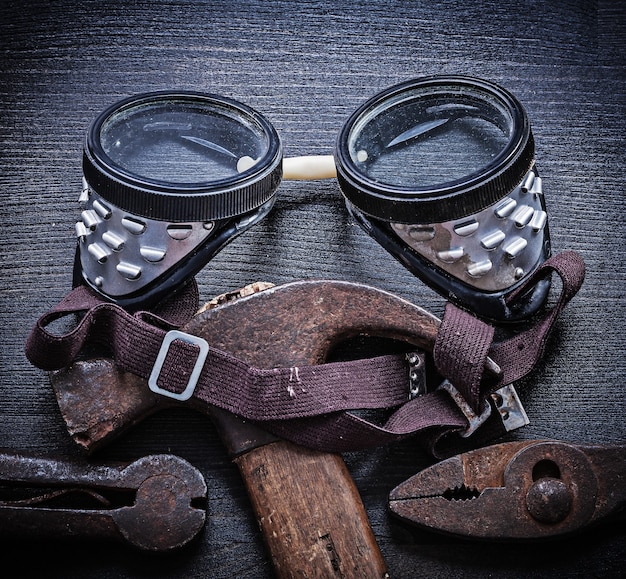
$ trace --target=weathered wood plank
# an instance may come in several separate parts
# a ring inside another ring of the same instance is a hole
[[[122,96],[155,89],[184,88],[214,92],[241,100],[263,112],[279,129],[287,155],[330,153],[346,115],[370,96],[393,83],[424,74],[466,73],[498,81],[516,94],[528,110],[537,144],[537,159],[544,181],[554,249],[577,249],[589,267],[584,287],[563,315],[544,361],[519,389],[532,422],[516,438],[554,437],[583,442],[626,442],[625,350],[626,292],[624,181],[625,84],[624,11],[618,3],[509,1],[377,2],[146,1],[22,2],[6,0],[0,6],[0,363],[0,446],[70,456],[79,453],[67,435],[46,376],[29,365],[23,353],[24,340],[34,320],[69,291],[81,176],[81,148],[86,128],[96,114]],[[130,551],[118,545],[8,544],[1,551],[19,561],[22,576],[73,577],[272,577],[272,572],[242,481],[207,418],[189,411],[173,410],[151,417],[93,458],[128,460],[152,452],[173,452],[192,462],[209,480],[208,526],[198,542],[179,553],[156,557]],[[283,183],[273,214],[220,253],[197,277],[204,299],[258,280],[281,283],[304,278],[335,278],[367,283],[393,292],[441,315],[444,301],[409,274],[350,221],[335,182]],[[429,462],[410,440],[392,447],[345,456],[393,577],[522,577],[615,576],[626,560],[623,529],[613,527],[568,542],[527,547],[466,544],[414,532],[389,520],[386,509],[387,492]]]

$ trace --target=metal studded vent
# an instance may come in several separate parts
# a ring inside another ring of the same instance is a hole
[[[213,221],[205,222],[175,223],[141,218],[131,215],[99,197],[84,180],[82,193],[79,202],[82,209],[81,218],[76,224],[76,232],[79,242],[81,264],[83,272],[88,281],[103,293],[112,297],[127,295],[140,290],[153,281],[191,252],[210,236],[215,225]]]
[[[534,268],[540,258],[544,241],[544,231],[547,221],[541,180],[535,168],[527,173],[520,185],[507,196],[492,206],[470,217],[441,223],[423,225],[392,223],[391,227],[396,234],[415,251],[428,259],[446,272],[474,287],[484,291],[500,291],[513,285]]]

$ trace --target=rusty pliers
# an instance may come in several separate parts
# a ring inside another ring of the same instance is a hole
[[[626,506],[626,446],[584,446],[549,440],[503,443],[461,454],[426,468],[391,491],[389,505],[393,514],[419,527],[467,538],[495,540],[529,540],[564,536],[623,513]]]
[[[196,536],[205,525],[207,486],[201,473],[185,460],[173,455],[162,454],[143,457],[129,464],[117,465],[96,465],[73,461],[39,457],[13,453],[0,453],[0,536],[18,538],[35,536],[49,538],[61,537],[102,538],[125,541],[137,548],[149,551],[166,551],[183,546]]]

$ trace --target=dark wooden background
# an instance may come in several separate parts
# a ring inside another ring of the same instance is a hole
[[[626,261],[624,192],[625,102],[625,10],[622,2],[508,0],[415,2],[361,0],[353,2],[173,1],[43,1],[1,0],[0,13],[0,447],[75,458],[81,455],[67,434],[46,375],[28,364],[22,348],[31,324],[69,291],[81,178],[81,147],[88,124],[103,108],[128,95],[157,89],[180,88],[215,92],[246,102],[266,115],[282,134],[286,155],[329,154],[345,117],[367,98],[393,83],[431,73],[464,73],[496,81],[515,93],[528,110],[537,144],[537,161],[543,176],[554,250],[575,249],[585,257],[588,271],[584,287],[561,318],[544,361],[519,389],[532,423],[510,438],[529,439],[550,437],[585,443],[626,443],[625,361],[624,349]],[[206,475],[210,494],[208,523],[200,539],[183,551],[166,555],[139,554],[122,545],[13,542],[0,544],[3,564],[18,564],[15,576],[78,577],[272,577],[272,572],[238,472],[229,460],[208,419],[191,411],[171,410],[152,417],[92,458],[97,461],[134,459],[152,452],[172,452],[189,460]],[[273,214],[226,249],[197,276],[203,299],[258,280],[280,283],[298,279],[329,278],[359,281],[388,290],[441,315],[444,301],[406,271],[349,220],[335,182],[283,182]],[[624,526],[613,525],[571,540],[534,546],[466,543],[415,533],[389,520],[385,507],[389,490],[429,463],[412,442],[346,456],[393,577],[610,577],[625,569]]]

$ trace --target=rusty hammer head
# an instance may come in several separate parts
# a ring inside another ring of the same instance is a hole
[[[204,338],[212,347],[226,351],[255,366],[264,368],[323,363],[336,345],[349,338],[359,336],[384,337],[403,341],[431,352],[440,321],[421,308],[392,294],[366,285],[339,281],[300,281],[274,287],[209,308],[204,308],[182,329],[186,332]],[[172,400],[153,394],[142,378],[118,370],[111,359],[98,358],[78,361],[67,368],[52,373],[51,380],[58,403],[69,433],[76,443],[88,451],[92,451],[154,412],[172,404]]]

